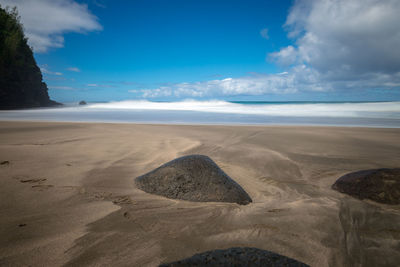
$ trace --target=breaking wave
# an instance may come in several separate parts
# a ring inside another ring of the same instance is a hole
[[[139,101],[126,101],[90,104],[84,107],[84,109],[101,110],[127,110],[182,111],[206,112],[217,113],[255,115],[275,116],[296,117],[353,117],[376,118],[400,118],[400,102],[367,102],[315,103],[289,102],[281,102],[277,103],[271,102],[240,102],[240,103],[221,101],[203,101],[187,100],[178,102],[161,102]]]

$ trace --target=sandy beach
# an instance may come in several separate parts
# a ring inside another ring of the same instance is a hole
[[[284,255],[313,266],[397,266],[400,261],[400,206],[379,204],[368,200],[362,201],[332,190],[331,185],[341,176],[349,172],[375,168],[392,168],[400,166],[400,129],[378,128],[273,126],[205,126],[24,122],[0,122],[0,266],[152,266],[185,258],[207,250],[244,246],[267,250]],[[248,205],[210,202],[204,203],[170,199],[146,193],[135,187],[134,179],[175,158],[191,154],[201,154],[209,156],[233,179],[243,187],[254,201]]]

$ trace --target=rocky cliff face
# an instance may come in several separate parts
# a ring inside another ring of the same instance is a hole
[[[20,108],[41,107],[59,105],[57,102],[50,100],[47,86],[42,80],[42,74],[34,59],[32,49],[28,46],[27,41],[24,35],[22,26],[19,21],[18,15],[15,9],[10,10],[6,10],[0,7],[0,109],[13,109]]]

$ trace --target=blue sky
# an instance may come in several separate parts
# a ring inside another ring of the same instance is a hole
[[[97,0],[78,1],[68,0],[0,0],[2,6],[17,5],[31,45],[34,49],[36,59],[41,68],[52,98],[60,102],[86,101],[105,101],[135,99],[162,100],[198,99],[261,100],[279,101],[290,100],[322,100],[327,101],[350,100],[400,100],[400,35],[398,14],[400,10],[399,1],[343,1],[236,1],[232,0],[204,1],[184,0],[180,1],[146,0],[139,1]]]

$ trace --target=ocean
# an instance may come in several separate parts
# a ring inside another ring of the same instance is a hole
[[[90,103],[80,106],[76,103],[66,103],[63,107],[0,111],[0,121],[45,121],[78,122],[132,123],[167,124],[234,125],[309,125],[375,127],[381,127],[400,128],[400,102],[280,102],[248,101],[203,101],[188,100],[176,102],[124,101],[114,102]]]

